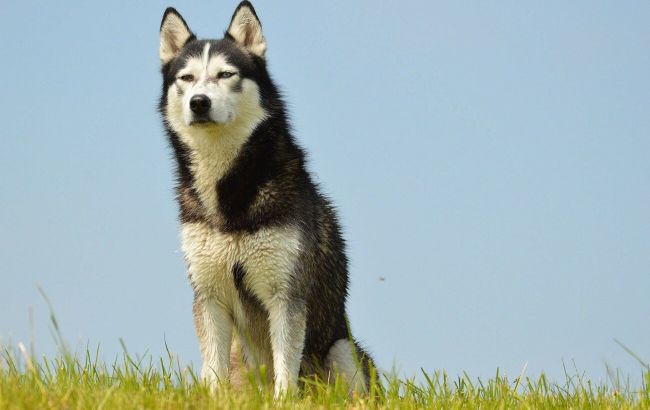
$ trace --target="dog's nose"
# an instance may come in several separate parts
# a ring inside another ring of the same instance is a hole
[[[190,109],[196,114],[206,114],[210,108],[211,102],[209,98],[205,95],[196,95],[190,98]]]

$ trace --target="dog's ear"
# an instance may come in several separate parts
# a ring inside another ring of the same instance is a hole
[[[159,49],[161,64],[165,65],[175,57],[189,40],[195,37],[180,14],[174,8],[170,7],[165,11],[160,28],[160,49]]]
[[[266,41],[262,31],[261,24],[252,5],[249,1],[242,1],[234,12],[230,25],[226,32],[226,38],[230,38],[253,54],[263,58],[266,51]]]

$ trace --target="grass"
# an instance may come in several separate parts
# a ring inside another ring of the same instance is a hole
[[[272,386],[258,384],[251,378],[250,383],[237,391],[227,384],[220,386],[214,394],[201,382],[193,368],[181,366],[179,360],[168,349],[167,357],[155,358],[150,355],[135,357],[129,354],[123,343],[123,354],[111,363],[100,362],[98,349],[87,348],[80,353],[71,353],[63,341],[55,316],[51,315],[54,336],[59,346],[57,357],[36,359],[32,350],[19,343],[16,347],[0,345],[0,409],[122,409],[137,408],[156,409],[233,408],[362,408],[366,409],[385,408],[481,408],[485,409],[524,408],[587,408],[650,409],[650,366],[623,345],[620,345],[640,362],[643,370],[641,385],[635,388],[626,383],[621,383],[620,377],[612,372],[608,385],[596,385],[579,374],[571,376],[567,373],[566,380],[560,384],[551,382],[544,375],[534,378],[524,376],[524,369],[519,377],[512,379],[498,373],[488,380],[472,379],[467,374],[453,379],[443,372],[422,373],[421,381],[384,376],[374,382],[369,395],[351,397],[344,383],[338,380],[331,384],[305,380],[305,389],[295,396],[274,401]]]
[[[270,385],[256,385],[253,381],[238,392],[227,385],[221,386],[214,394],[198,380],[197,373],[191,368],[181,368],[177,359],[171,353],[165,358],[134,358],[125,351],[120,358],[109,364],[99,362],[99,349],[92,351],[88,349],[82,354],[72,354],[64,350],[55,358],[36,361],[20,343],[17,349],[3,348],[0,360],[0,409],[91,408],[121,409],[128,408],[174,409],[179,408],[398,408],[641,408],[650,408],[650,369],[645,370],[642,385],[636,391],[626,386],[596,386],[579,376],[567,377],[563,385],[551,383],[543,374],[539,378],[519,377],[511,380],[498,373],[488,381],[473,380],[467,375],[453,379],[441,372],[431,374],[423,373],[423,383],[386,376],[382,381],[383,388],[374,387],[372,393],[366,396],[350,397],[344,384],[337,381],[332,385],[307,380],[305,390],[296,396],[274,402]]]

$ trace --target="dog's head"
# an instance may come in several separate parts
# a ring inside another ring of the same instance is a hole
[[[269,82],[264,59],[266,44],[261,25],[251,4],[243,0],[236,9],[223,39],[217,40],[198,40],[179,13],[173,7],[165,10],[160,29],[160,55],[163,77],[163,97],[161,109],[168,125],[179,134],[195,134],[199,131],[211,131],[238,126],[251,127],[267,116],[261,101],[260,85]]]

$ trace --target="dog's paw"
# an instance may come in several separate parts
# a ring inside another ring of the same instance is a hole
[[[209,366],[204,365],[201,370],[200,377],[202,382],[214,392],[217,388],[219,381],[219,379],[215,371]]]

